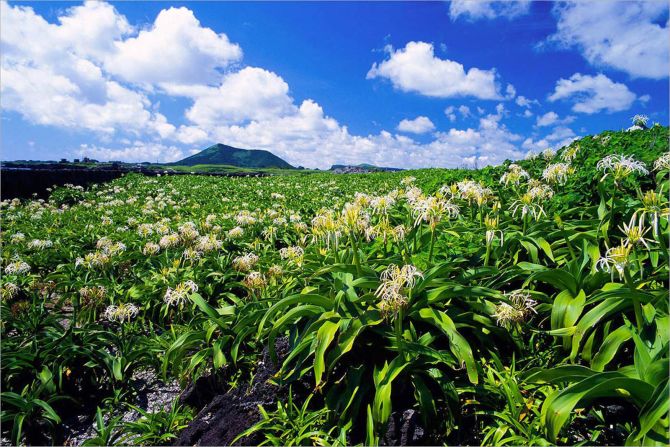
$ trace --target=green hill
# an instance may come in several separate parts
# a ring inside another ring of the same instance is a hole
[[[248,168],[273,168],[291,169],[295,168],[279,157],[266,150],[253,150],[241,149],[218,143],[198,153],[172,164],[180,166],[209,165],[227,165]]]

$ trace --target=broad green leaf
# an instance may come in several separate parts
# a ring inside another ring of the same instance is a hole
[[[327,320],[322,322],[322,324],[318,331],[317,330],[314,366],[315,382],[318,388],[321,384],[322,375],[325,369],[325,352],[328,347],[334,338],[337,331],[340,325],[339,321],[335,322]]]

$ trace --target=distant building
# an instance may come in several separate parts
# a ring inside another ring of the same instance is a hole
[[[80,159],[76,158],[72,161],[75,163],[80,163]]]
[[[68,163],[68,160],[65,158],[61,158],[60,161],[60,163]]]

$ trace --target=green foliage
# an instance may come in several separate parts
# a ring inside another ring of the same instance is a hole
[[[217,144],[207,148],[200,152],[174,163],[181,166],[208,165],[228,165],[249,168],[278,168],[289,169],[293,167],[279,157],[265,150],[249,150],[236,148],[222,144]]]
[[[610,154],[632,155],[650,170],[654,161],[667,150],[668,128],[658,126],[634,132],[612,132],[586,137],[553,154],[478,170],[426,170],[355,175],[312,174],[258,178],[129,175],[85,191],[67,186],[54,192],[49,201],[2,202],[2,410],[3,434],[19,444],[35,434],[52,443],[62,418],[91,408],[125,408],[133,402],[132,376],[145,368],[185,384],[204,374],[224,370],[231,388],[249,381],[258,372],[264,348],[279,365],[273,381],[281,385],[308,384],[310,391],[292,395],[242,436],[257,434],[270,444],[378,444],[385,438],[391,418],[412,409],[426,432],[422,442],[456,444],[668,444],[668,214],[668,171],[661,166],[647,175],[641,168],[612,170],[597,164]],[[175,406],[126,424],[99,409],[96,416],[97,436],[88,444],[169,444],[193,416],[192,411]],[[623,418],[613,418],[607,407],[616,404],[626,409]],[[282,357],[274,349],[280,338],[289,346]],[[563,177],[555,175],[556,163],[563,163]]]

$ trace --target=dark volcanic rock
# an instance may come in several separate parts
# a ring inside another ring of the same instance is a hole
[[[402,412],[398,411],[391,414],[386,433],[381,441],[381,445],[394,446],[398,446],[421,445],[424,440],[424,429],[419,425],[418,414],[413,410],[409,409]]]
[[[274,407],[277,401],[286,398],[288,391],[288,386],[278,386],[268,382],[278,370],[289,349],[287,339],[279,339],[276,343],[276,349],[278,356],[278,360],[276,364],[272,361],[267,348],[264,351],[255,376],[250,384],[240,386],[223,394],[209,395],[214,398],[201,410],[187,428],[183,430],[175,445],[230,445],[237,436],[260,420],[258,405],[266,407]],[[182,395],[182,402],[192,402],[197,405],[206,394],[206,390],[217,386],[216,379],[212,382],[208,379],[195,384]],[[251,437],[241,439],[236,443],[240,445],[252,445],[257,444],[263,440]],[[295,385],[292,392],[296,393]]]

